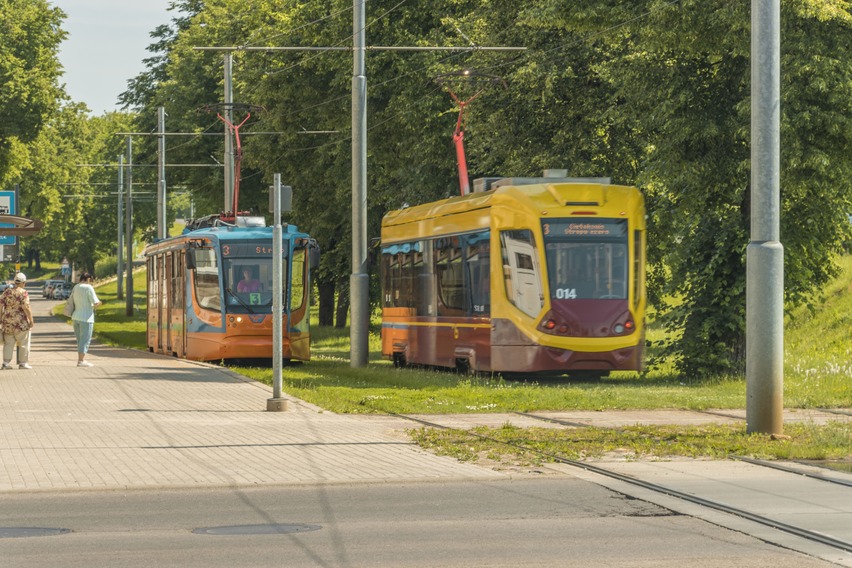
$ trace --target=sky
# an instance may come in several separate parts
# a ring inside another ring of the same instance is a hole
[[[146,49],[154,41],[149,34],[159,25],[169,23],[175,14],[166,10],[170,0],[51,0],[51,4],[61,9],[66,15],[62,28],[67,32],[68,38],[61,44],[59,57],[64,69],[64,74],[60,81],[65,83],[66,91],[73,101],[86,103],[94,115],[119,110],[117,97],[127,89],[127,82],[146,69],[142,60],[152,55]]]

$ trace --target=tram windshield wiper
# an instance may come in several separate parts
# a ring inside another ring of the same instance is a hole
[[[239,302],[239,304],[249,311],[250,313],[254,314],[258,313],[252,309],[250,305],[246,303],[236,294],[229,288],[225,288],[226,292],[228,293]]]

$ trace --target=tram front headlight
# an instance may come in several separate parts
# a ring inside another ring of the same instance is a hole
[[[548,330],[553,330],[556,326],[556,321],[552,319],[548,319],[544,324],[544,328]]]

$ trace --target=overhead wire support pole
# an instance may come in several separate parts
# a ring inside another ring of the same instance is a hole
[[[158,239],[163,239],[167,237],[168,233],[166,227],[166,189],[165,166],[165,108],[161,105],[158,109],[158,181],[157,204],[157,235]]]
[[[119,154],[118,159],[119,163],[118,176],[117,220],[117,232],[118,236],[117,245],[117,299],[120,300],[124,299],[123,280],[123,252],[122,248],[124,240],[123,237],[123,190],[124,182],[123,178],[124,170],[124,156]]]
[[[283,261],[284,254],[283,247],[283,230],[281,222],[281,211],[282,207],[281,198],[281,173],[275,173],[273,191],[273,229],[272,233],[273,245],[273,358],[272,362],[273,368],[272,380],[273,392],[273,397],[267,400],[267,411],[283,411],[287,409],[287,401],[282,396],[283,381],[282,368],[282,357],[283,330],[284,320],[283,315],[284,305],[282,301],[284,294]]]
[[[366,229],[367,211],[367,109],[366,105],[367,85],[365,58],[365,0],[353,0],[353,67],[352,90],[352,237],[352,272],[350,278],[350,366],[354,368],[364,367],[368,364],[369,306],[369,280],[366,264],[367,233]]]
[[[126,257],[126,303],[125,310],[126,316],[130,317],[134,315],[133,296],[133,244],[132,205],[132,140],[131,136],[126,136],[127,158],[127,166],[125,201],[125,235]]]
[[[751,53],[751,234],[746,257],[746,420],[748,433],[782,434],[783,428],[783,362],[784,252],[780,237],[780,0],[751,0],[752,42]]]
[[[225,127],[224,150],[224,212],[227,214],[234,201],[234,172],[235,168],[232,136],[232,132]],[[233,113],[230,105],[233,103],[233,89],[232,76],[233,54],[227,51],[224,55],[224,101],[225,105],[224,114],[224,118],[227,124],[233,124]],[[235,216],[237,211],[233,211]]]

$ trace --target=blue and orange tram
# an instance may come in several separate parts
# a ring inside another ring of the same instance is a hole
[[[147,246],[147,344],[149,351],[200,361],[225,361],[237,359],[272,359],[273,316],[272,311],[273,255],[272,228],[261,226],[236,226],[225,224],[201,227]],[[283,251],[283,336],[282,355],[285,360],[310,360],[310,272],[318,265],[319,251],[315,241],[291,224],[282,229]]]
[[[514,374],[590,375],[601,376],[617,370],[636,371],[643,369],[646,297],[645,286],[646,217],[643,198],[638,188],[611,184],[607,178],[578,179],[565,177],[564,170],[554,170],[539,178],[490,178],[474,181],[474,193],[390,212],[383,218],[381,242],[382,293],[382,355],[399,365],[412,364]]]

